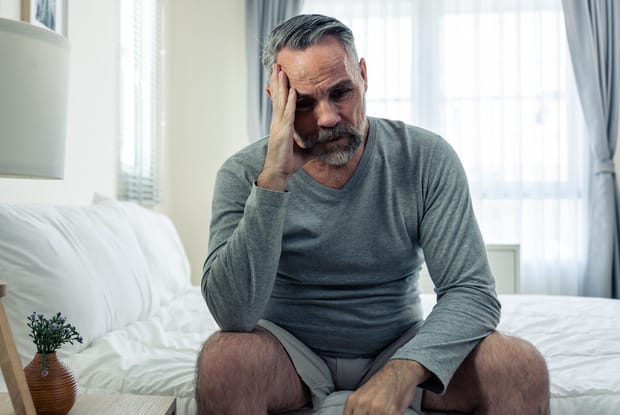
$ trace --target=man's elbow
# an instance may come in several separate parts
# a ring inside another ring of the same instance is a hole
[[[252,332],[256,326],[258,320],[252,320],[241,318],[235,315],[228,315],[225,313],[219,313],[211,311],[212,314],[216,322],[222,331],[226,332],[230,332],[247,333]]]
[[[227,332],[245,332],[245,333],[253,331],[256,326],[258,319],[249,315],[253,314],[247,310],[243,310],[238,306],[223,303],[214,297],[207,291],[205,294],[206,303],[209,310],[221,330]]]

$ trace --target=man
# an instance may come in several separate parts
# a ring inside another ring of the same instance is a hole
[[[470,202],[466,177],[456,155],[442,137],[402,123],[365,116],[365,98],[368,82],[365,59],[358,60],[351,30],[333,18],[302,14],[274,28],[265,46],[262,63],[272,71],[267,91],[274,107],[269,137],[251,145],[230,158],[218,172],[208,255],[201,286],[209,308],[222,330],[207,340],[198,360],[197,397],[201,414],[257,414],[278,413],[305,407],[319,408],[327,395],[336,390],[352,390],[339,414],[405,414],[412,408],[498,414],[548,414],[548,376],[544,358],[527,342],[494,332],[501,313],[483,243]],[[422,320],[417,273],[425,259],[435,284],[438,303],[426,320]]]

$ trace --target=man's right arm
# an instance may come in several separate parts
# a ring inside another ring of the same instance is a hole
[[[273,114],[268,145],[262,169],[256,178],[242,167],[243,163],[227,162],[218,173],[214,194],[208,256],[203,270],[202,291],[209,308],[221,328],[230,331],[251,331],[264,313],[274,284],[281,252],[282,235],[289,194],[285,192],[289,177],[314,156],[296,144],[294,128],[296,104],[296,91],[289,87],[287,76],[279,65],[274,64],[268,90],[273,106]]]
[[[218,173],[214,194],[208,256],[203,269],[202,286],[202,293],[212,314],[222,329],[228,331],[251,331],[262,316],[269,300],[275,279],[281,250],[282,232],[287,209],[288,193],[266,190],[253,185],[247,174],[235,170],[241,167],[229,162]]]

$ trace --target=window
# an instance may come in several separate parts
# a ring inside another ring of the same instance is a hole
[[[163,18],[163,0],[125,0],[120,3],[120,93],[119,120],[120,152],[118,198],[137,202],[145,206],[152,206],[158,204],[160,198],[159,183],[161,149],[165,122],[163,102],[163,48],[162,44]]]
[[[522,292],[578,294],[580,275],[585,264],[587,232],[586,226],[587,202],[586,164],[588,151],[580,108],[569,59],[561,0],[336,0],[313,0],[305,3],[304,12],[332,15],[353,29],[360,56],[366,57],[369,81],[367,107],[369,115],[402,120],[438,132],[448,140],[460,156],[468,176],[475,210],[486,243],[521,244]]]

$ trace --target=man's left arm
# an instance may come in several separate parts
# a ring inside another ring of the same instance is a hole
[[[423,201],[418,231],[419,242],[424,252],[425,260],[437,294],[437,303],[414,338],[395,353],[392,359],[415,360],[433,374],[422,386],[436,393],[443,393],[453,375],[464,360],[480,341],[493,332],[499,322],[501,308],[495,289],[495,281],[489,266],[484,242],[473,211],[467,180],[463,167],[455,152],[445,140],[437,138],[425,164],[422,193]]]
[[[415,386],[419,385],[436,393],[443,393],[453,375],[467,356],[483,338],[493,332],[499,322],[500,306],[495,290],[495,283],[489,267],[484,243],[472,208],[466,176],[456,153],[443,139],[438,138],[427,156],[418,196],[422,198],[418,235],[429,271],[436,287],[437,303],[415,337],[398,350],[386,366],[350,397],[347,407],[360,407],[360,400],[365,402],[364,407],[387,405],[398,413],[404,412],[414,398]]]

